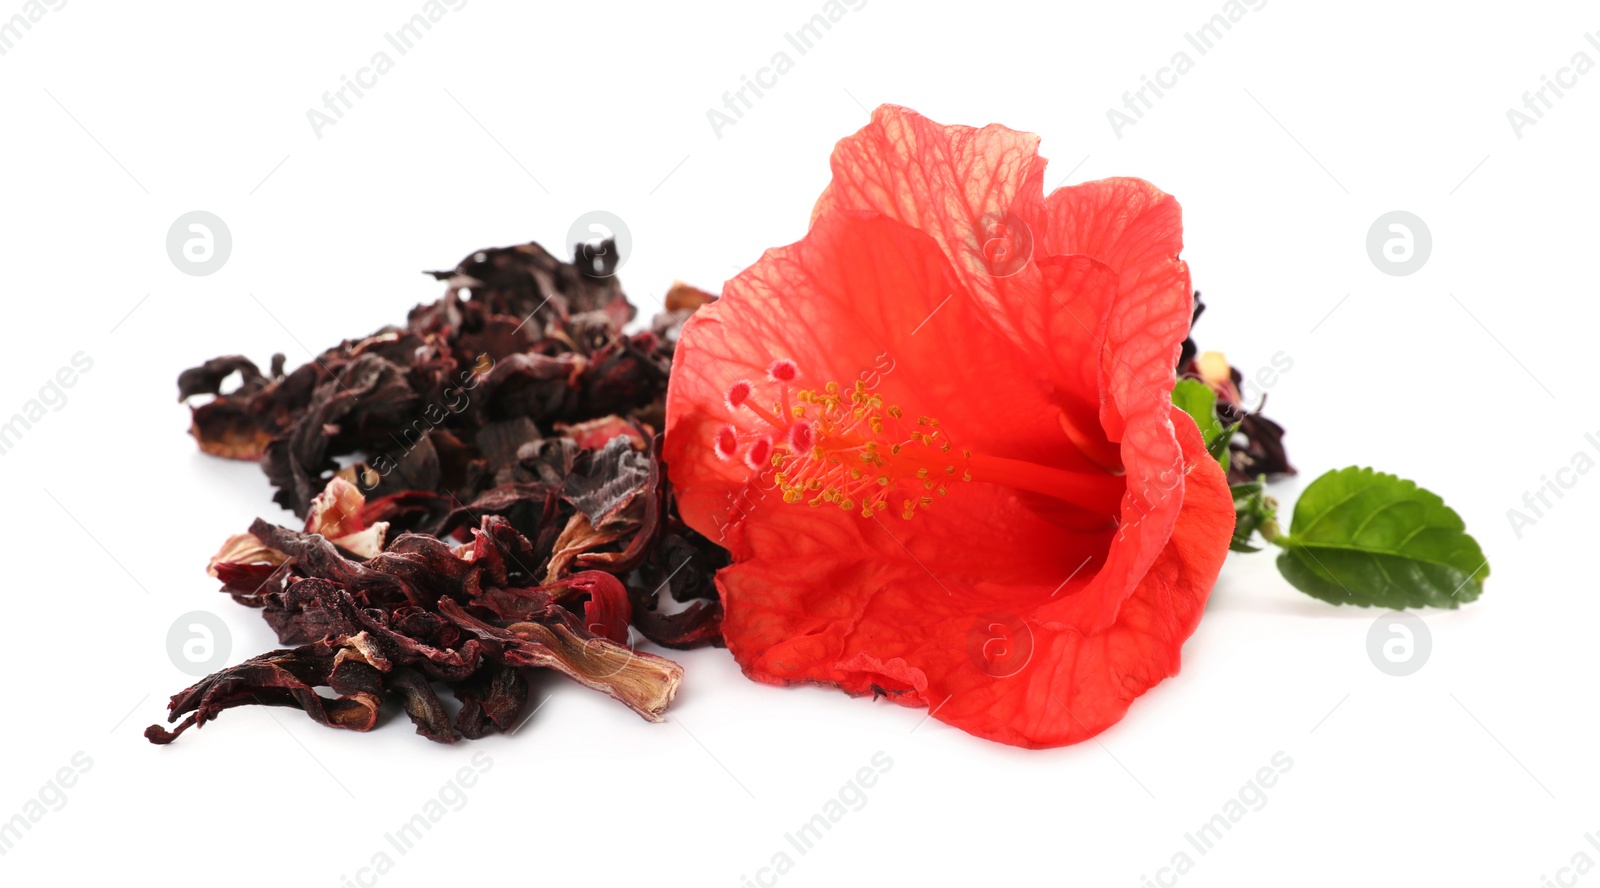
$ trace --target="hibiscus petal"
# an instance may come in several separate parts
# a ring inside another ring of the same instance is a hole
[[[1232,523],[1232,502],[1220,466],[1207,454],[1196,429],[1180,427],[1185,472],[1177,495],[1184,507],[1167,546],[1104,632],[1088,634],[1042,616],[1044,609],[1027,609],[1024,602],[1049,588],[1024,590],[979,582],[953,586],[953,579],[934,576],[911,563],[859,558],[859,553],[841,552],[832,558],[764,559],[735,564],[717,575],[727,614],[724,625],[729,648],[750,678],[771,684],[827,683],[855,694],[885,693],[900,703],[931,706],[933,717],[981,737],[1020,746],[1049,747],[1082,741],[1119,721],[1134,698],[1178,670],[1181,644],[1193,633],[1226,554]],[[1017,658],[1003,669],[988,668],[980,643],[989,624]]]
[[[1183,502],[1172,492],[1180,459],[1169,405],[1176,360],[1192,316],[1192,293],[1187,265],[1177,257],[1182,248],[1181,209],[1176,200],[1143,180],[1124,178],[1103,180],[1055,190],[1046,200],[1045,242],[1052,252],[1089,254],[1114,269],[1119,277],[1116,301],[1108,315],[1099,359],[1102,382],[1101,423],[1110,440],[1118,443],[1130,490],[1122,506],[1120,545],[1112,548],[1108,562],[1095,577],[1093,594],[1062,600],[1053,616],[1093,633],[1109,625],[1121,603],[1162,552]]]
[[[950,702],[933,715],[941,721],[1002,742],[1036,748],[1078,743],[1119,722],[1134,699],[1179,669],[1181,645],[1195,631],[1226,555],[1234,519],[1232,500],[1221,466],[1208,454],[1193,423],[1175,423],[1183,455],[1183,479],[1175,497],[1182,505],[1165,544],[1105,631],[1086,635],[1059,623],[1049,623],[1048,608],[1038,611],[1033,654],[1041,668],[1025,668],[1014,676],[986,682],[958,669],[951,671]],[[930,671],[930,686],[939,680]]]
[[[1120,376],[1170,391],[1176,354],[1170,360],[1164,352],[1167,339],[1180,345],[1188,330],[1193,310],[1191,285],[1187,264],[1178,258],[1182,248],[1182,209],[1175,199],[1146,181],[1134,178],[1111,178],[1056,189],[1044,200],[1044,241],[1049,254],[1086,254],[1111,267],[1119,275],[1118,304],[1107,331],[1109,353],[1101,355],[1115,379]],[[1126,420],[1120,403],[1107,401],[1103,418],[1108,431],[1116,441]],[[1134,339],[1159,342],[1132,353],[1122,350]]]
[[[899,403],[911,414],[934,413],[957,444],[997,456],[1093,469],[1064,427],[1094,421],[1093,412],[1067,417],[1068,404],[1098,402],[1096,384],[1077,378],[1072,392],[1049,373],[1055,354],[1092,351],[1091,335],[1058,308],[1048,326],[1055,338],[1051,349],[1024,348],[996,327],[994,313],[963,289],[932,239],[886,217],[841,213],[819,219],[803,242],[774,250],[725,286],[723,300],[703,308],[684,326],[669,393],[665,452],[684,520],[734,552],[735,559],[863,547],[903,558],[899,544],[855,513],[783,504],[740,459],[706,459],[716,435],[729,425],[760,428],[748,410],[730,407],[725,394],[735,382],[761,378],[769,361],[800,357],[806,386],[866,379],[891,403]],[[1016,296],[1049,306],[1074,305],[1083,317],[1110,304],[1114,283],[1108,270],[1081,258],[1052,267],[1045,290]],[[1061,528],[1022,516],[1012,519],[997,520],[975,530],[970,516],[949,533],[957,549],[929,541],[915,557],[944,558],[983,542],[1007,547],[1058,540]],[[952,490],[950,509],[988,511],[958,499]],[[938,520],[938,506],[916,521]],[[762,521],[744,520],[759,511]]]
[[[981,128],[938,124],[903,106],[882,105],[873,112],[871,123],[837,143],[831,159],[833,179],[812,210],[813,224],[827,213],[845,209],[879,212],[927,233],[940,245],[970,293],[1005,317],[1000,281],[1026,267],[1044,232],[1033,231],[1041,209],[1045,160],[1037,155],[1038,136],[993,124]]]
[[[1050,238],[1052,221],[1041,198],[1045,160],[1037,154],[1038,136],[994,124],[981,128],[939,124],[900,106],[882,105],[865,128],[838,143],[831,159],[834,177],[812,211],[813,224],[830,211],[855,210],[881,213],[927,233],[941,246],[971,297],[987,307],[991,322],[1030,356],[1048,356],[1039,366],[1054,371],[1063,392],[1064,427],[1091,462],[1110,469],[1118,465],[1117,449],[1099,445],[1096,412],[1102,409],[1098,397],[1077,400],[1076,392],[1098,392],[1101,355],[1095,353],[1103,339],[1112,288],[1083,284],[1091,269],[1066,254],[1081,254],[1102,263],[1097,244],[1081,237],[1082,245],[1065,246]],[[1040,291],[1058,291],[1051,301],[1035,298]],[[1078,294],[1069,303],[1060,292]],[[1069,346],[1094,341],[1095,347]]]

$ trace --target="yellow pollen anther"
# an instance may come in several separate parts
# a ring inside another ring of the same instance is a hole
[[[773,429],[760,432],[771,448],[772,477],[786,504],[804,501],[813,508],[827,502],[869,518],[889,509],[896,494],[915,496],[901,500],[901,516],[907,519],[933,503],[932,491],[946,495],[942,480],[955,474],[960,461],[951,462],[952,445],[934,417],[921,414],[912,424],[900,405],[885,405],[883,396],[863,379],[792,390],[787,387],[798,381],[791,378],[781,392],[766,391],[749,402],[751,408],[779,394],[769,415],[758,408],[754,412]]]

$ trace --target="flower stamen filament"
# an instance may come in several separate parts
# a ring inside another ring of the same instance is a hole
[[[859,379],[847,393],[834,381],[818,389],[790,389],[799,372],[792,362],[776,361],[768,377],[779,388],[769,410],[761,404],[746,381],[737,382],[728,399],[731,408],[747,408],[772,431],[757,434],[745,461],[770,466],[784,501],[818,507],[827,503],[871,517],[896,505],[902,518],[909,519],[947,494],[952,484],[977,480],[1044,495],[1099,514],[1114,514],[1125,487],[1125,478],[1107,473],[1067,470],[1023,460],[979,454],[955,446],[936,418],[924,415],[910,421],[898,405],[886,405],[882,396]],[[727,458],[728,438],[749,438],[729,427],[718,441],[719,452]]]

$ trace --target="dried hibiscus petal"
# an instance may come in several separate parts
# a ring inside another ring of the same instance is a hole
[[[415,670],[402,666],[391,671],[385,681],[386,689],[402,697],[404,708],[416,727],[417,733],[437,742],[452,743],[456,740],[455,731],[448,713],[426,676]]]
[[[546,535],[543,546],[523,536],[501,515],[483,515],[462,544],[421,533],[402,533],[369,557],[335,544],[320,533],[295,531],[257,520],[246,539],[232,537],[217,558],[239,557],[250,561],[214,560],[212,567],[237,599],[265,606],[264,615],[283,643],[301,646],[268,654],[210,676],[171,699],[170,719],[187,718],[173,731],[153,725],[146,735],[161,744],[233,707],[254,704],[298,706],[319,723],[359,730],[373,728],[384,694],[395,694],[421,734],[440,743],[508,729],[526,702],[527,685],[518,668],[551,668],[618,699],[648,719],[657,721],[675,694],[683,670],[674,662],[628,648],[631,601],[622,580],[601,570],[564,573],[549,583],[537,585],[559,539]],[[367,508],[358,490],[337,477],[314,499],[307,525],[344,534],[341,539],[373,540],[361,519]],[[617,487],[579,485],[608,526],[638,527],[639,519],[620,517],[640,495],[639,473]],[[464,707],[452,721],[432,684],[446,682]],[[556,499],[551,490],[543,497],[547,509]],[[331,688],[336,698],[319,695],[320,687]],[[657,474],[642,472],[645,485]],[[613,439],[628,450],[627,437]]]
[[[610,695],[651,721],[660,721],[682,678],[682,667],[673,662],[588,633],[563,619],[547,623],[519,622],[501,628],[472,616],[449,598],[440,601],[440,611],[475,636],[508,665],[548,667],[560,671],[587,686]]]
[[[376,725],[382,689],[375,667],[360,660],[360,653],[341,659],[347,648],[324,641],[294,649],[270,652],[210,676],[172,698],[168,708],[172,719],[188,715],[173,731],[152,724],[144,734],[152,743],[168,744],[191,727],[202,726],[228,708],[251,704],[297,706],[319,723],[329,726],[365,731]],[[317,694],[317,686],[333,687],[339,696],[331,700]]]
[[[666,647],[684,649],[707,644],[721,644],[723,610],[714,581],[715,573],[729,563],[728,552],[686,527],[672,514],[667,530],[636,573],[636,578],[629,586],[633,623],[647,639]]]
[[[1284,428],[1261,413],[1267,399],[1264,393],[1253,411],[1245,406],[1245,396],[1240,392],[1245,376],[1238,368],[1231,366],[1221,352],[1199,352],[1192,335],[1193,324],[1199,319],[1205,308],[1198,290],[1193,295],[1194,305],[1191,321],[1191,336],[1184,341],[1177,366],[1178,375],[1206,383],[1217,396],[1215,408],[1218,421],[1235,431],[1228,440],[1228,478],[1231,484],[1245,484],[1266,476],[1269,480],[1296,474],[1296,470],[1289,462],[1282,440]]]
[[[461,705],[455,721],[456,729],[461,735],[470,739],[477,739],[493,733],[507,733],[517,728],[528,697],[528,685],[521,672],[512,666],[490,665],[455,686],[454,693]]]

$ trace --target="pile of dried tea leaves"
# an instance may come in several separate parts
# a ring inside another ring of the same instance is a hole
[[[516,729],[528,704],[530,667],[555,669],[657,721],[675,694],[683,670],[670,660],[632,649],[630,628],[657,644],[678,649],[720,642],[721,610],[712,579],[727,553],[679,521],[659,453],[666,384],[679,327],[711,295],[677,284],[648,331],[625,332],[636,313],[614,276],[616,251],[608,244],[565,263],[533,244],[478,251],[436,277],[447,284],[442,299],[412,309],[405,324],[341,343],[288,374],[279,353],[266,373],[244,356],[221,356],[179,375],[180,400],[212,396],[192,406],[192,433],[207,454],[260,462],[276,490],[275,501],[306,520],[299,530],[260,521],[226,541],[209,567],[237,603],[258,608],[285,646],[209,676],[171,698],[168,721],[184,720],[173,730],[151,725],[145,736],[161,744],[237,705],[296,706],[321,724],[362,731],[376,726],[385,696],[398,700],[423,736],[443,743]],[[437,692],[442,685],[459,704],[453,717]]]

